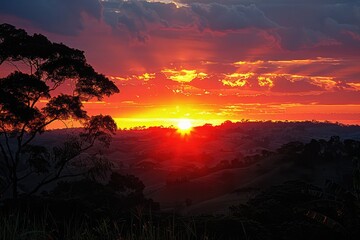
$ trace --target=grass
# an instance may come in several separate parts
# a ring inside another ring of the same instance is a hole
[[[19,213],[13,214],[5,217],[3,215],[0,219],[0,236],[1,240],[11,240],[32,239],[47,239],[46,222],[40,222],[36,219],[24,215]]]
[[[165,220],[154,224],[151,220],[147,221],[140,221],[135,218],[127,222],[115,222],[108,219],[100,219],[93,221],[86,220],[85,218],[80,219],[75,217],[61,221],[56,221],[50,214],[46,213],[42,216],[38,217],[33,217],[26,213],[18,212],[13,214],[0,216],[0,240],[91,240],[153,240],[157,239],[166,240],[172,240],[213,239],[208,236],[199,233],[194,221],[189,220],[183,221],[175,220],[175,218]]]

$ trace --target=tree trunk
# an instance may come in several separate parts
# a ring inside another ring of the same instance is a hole
[[[13,199],[17,199],[18,197],[18,179],[15,177],[13,180]]]

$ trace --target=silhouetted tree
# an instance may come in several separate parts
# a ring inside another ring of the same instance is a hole
[[[324,188],[320,188],[305,182],[299,181],[288,181],[281,185],[272,187],[259,193],[245,204],[233,207],[230,210],[233,215],[245,221],[255,221],[261,224],[270,233],[277,239],[358,239],[360,235],[359,227],[360,225],[360,183],[360,166],[359,162],[360,146],[360,142],[355,140],[346,140],[342,142],[339,137],[333,136],[329,141],[323,140],[313,140],[305,145],[298,142],[294,142],[283,145],[277,152],[286,159],[291,159],[307,164],[304,166],[309,167],[324,164],[324,161],[338,161],[345,165],[353,166],[352,173],[353,186],[344,187],[332,180],[327,180]]]
[[[272,187],[258,194],[245,205],[236,206],[231,208],[232,214],[244,220],[252,220],[260,223],[277,239],[358,239],[359,235],[358,226],[360,222],[359,215],[359,203],[352,193],[346,190],[339,185],[331,181],[327,181],[325,188],[322,189],[306,183],[298,181],[289,181],[281,185]]]
[[[109,96],[119,91],[115,84],[103,75],[98,73],[87,63],[83,52],[79,50],[70,48],[62,44],[50,42],[45,36],[39,34],[29,35],[23,30],[8,24],[0,24],[0,65],[7,63],[15,68],[16,70],[0,80],[0,178],[1,194],[12,188],[13,199],[18,197],[19,183],[35,175],[40,175],[32,189],[23,189],[26,193],[31,194],[36,192],[45,185],[62,178],[78,176],[87,173],[91,175],[101,174],[110,165],[96,153],[91,156],[79,158],[80,154],[86,151],[99,142],[105,146],[109,144],[110,138],[116,129],[116,125],[110,116],[100,116],[89,117],[83,107],[82,102],[95,98],[100,100],[105,96]],[[75,136],[64,142],[62,146],[56,147],[50,150],[43,146],[35,145],[33,140],[40,134],[44,132],[49,124],[59,120],[61,121],[70,119],[80,121],[84,126],[84,131],[79,136]],[[77,166],[85,167],[87,171],[80,171],[72,172],[68,167],[75,164],[75,159]]]
[[[109,182],[107,185],[109,187],[113,190],[117,192],[118,192],[136,195],[142,195],[143,189],[144,191],[145,186],[142,181],[138,178],[132,175],[122,175],[118,173],[113,172],[111,175]]]

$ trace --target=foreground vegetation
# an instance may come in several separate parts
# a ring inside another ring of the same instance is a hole
[[[8,240],[37,239],[41,240],[56,239],[107,239],[111,240],[128,239],[220,239],[307,239],[360,239],[360,202],[352,192],[345,189],[333,182],[328,181],[324,189],[299,181],[291,181],[265,190],[254,197],[246,204],[231,207],[228,215],[216,216],[204,216],[182,217],[171,214],[166,214],[151,210],[143,205],[132,207],[130,211],[124,211],[119,215],[115,217],[106,211],[102,213],[97,209],[89,210],[86,215],[81,209],[77,211],[69,207],[69,211],[56,211],[50,204],[37,208],[29,208],[25,211],[21,208],[2,211],[0,219],[0,239]]]
[[[73,218],[58,222],[50,215],[43,215],[42,218],[36,219],[29,215],[21,213],[16,213],[13,215],[5,217],[1,217],[0,224],[0,239],[5,240],[35,239],[40,240],[60,239],[77,240],[90,240],[94,239],[111,240],[117,240],[158,239],[199,239],[196,232],[196,228],[189,223],[184,222],[182,227],[184,231],[176,231],[178,224],[170,220],[162,226],[148,221],[141,223],[137,220],[133,219],[134,223],[119,223],[105,219],[101,219],[94,221],[80,218]],[[212,239],[205,236],[201,239]]]
[[[294,162],[298,168],[311,169],[316,165],[326,166],[326,162],[339,161],[343,164],[352,165],[352,175],[343,175],[343,181],[327,179],[324,186],[316,186],[304,181],[291,181],[259,191],[245,204],[230,207],[228,214],[217,216],[179,216],[172,213],[164,213],[160,211],[160,206],[143,195],[144,184],[135,176],[112,173],[107,183],[101,183],[92,179],[86,179],[70,182],[60,182],[55,189],[36,197],[24,196],[16,200],[2,201],[0,209],[0,240],[49,239],[107,239],[111,240],[144,239],[259,239],[294,239],[360,239],[360,200],[359,195],[360,163],[360,142],[355,140],[341,140],[337,137],[333,137],[328,140],[313,140],[306,144],[294,142],[283,145],[275,154],[280,156],[280,161]]]

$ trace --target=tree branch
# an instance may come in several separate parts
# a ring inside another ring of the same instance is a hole
[[[25,132],[26,127],[29,123],[30,122],[25,122],[20,132],[20,134],[18,138],[18,147],[20,150],[23,146],[22,145],[23,137],[26,131]],[[41,95],[40,95],[36,98],[35,98],[33,102],[29,107],[33,109],[35,106],[35,105],[41,97]]]
[[[73,174],[69,174],[60,176],[56,178],[54,177],[46,181],[43,181],[38,184],[38,186],[36,186],[33,190],[28,193],[29,196],[34,194],[42,187],[56,180],[60,180],[60,179],[76,177],[82,176],[87,172],[82,172],[84,173]]]
[[[23,176],[18,178],[19,182],[20,181],[26,178],[35,172],[33,171],[31,171],[29,172]]]
[[[8,135],[4,128],[2,127],[3,132],[1,133],[3,133],[5,137],[5,141],[7,149],[8,152],[11,160],[14,165],[15,163],[14,156],[12,154],[11,148],[9,144],[9,140]]]
[[[49,89],[49,92],[56,90],[60,85],[61,87],[62,81],[58,81],[60,82],[55,82],[53,86],[51,86],[53,87]]]
[[[36,136],[39,131],[51,123],[57,120],[57,118],[53,118],[52,120],[48,121],[48,122],[41,125],[36,129],[35,130],[27,141],[21,145],[21,149],[22,148],[29,144]]]
[[[0,193],[2,193],[0,195],[1,195],[7,191],[8,189],[11,185],[10,183],[6,183],[6,185]],[[0,197],[1,199],[1,196]]]
[[[8,64],[11,65],[17,69],[17,71],[21,72],[21,71],[17,65],[11,61],[7,61]],[[0,66],[2,63],[1,61]]]
[[[6,153],[4,148],[0,142],[0,144],[1,152],[4,157],[6,165],[8,168],[9,169],[10,169],[10,165],[8,155]]]
[[[86,171],[82,173],[78,174],[73,174],[61,175],[67,164],[75,158],[77,157],[83,152],[89,149],[94,145],[96,138],[94,138],[92,142],[87,146],[83,148],[82,148],[75,154],[74,154],[63,161],[59,169],[55,175],[51,178],[48,178],[52,175],[51,174],[47,176],[31,191],[30,191],[29,195],[31,195],[35,193],[43,186],[48,184],[52,182],[63,178],[80,176],[85,174],[87,172]]]
[[[8,165],[6,163],[2,162],[0,162],[0,177],[3,176],[7,178],[9,177],[7,175],[9,174],[8,169],[8,167],[4,165]]]

